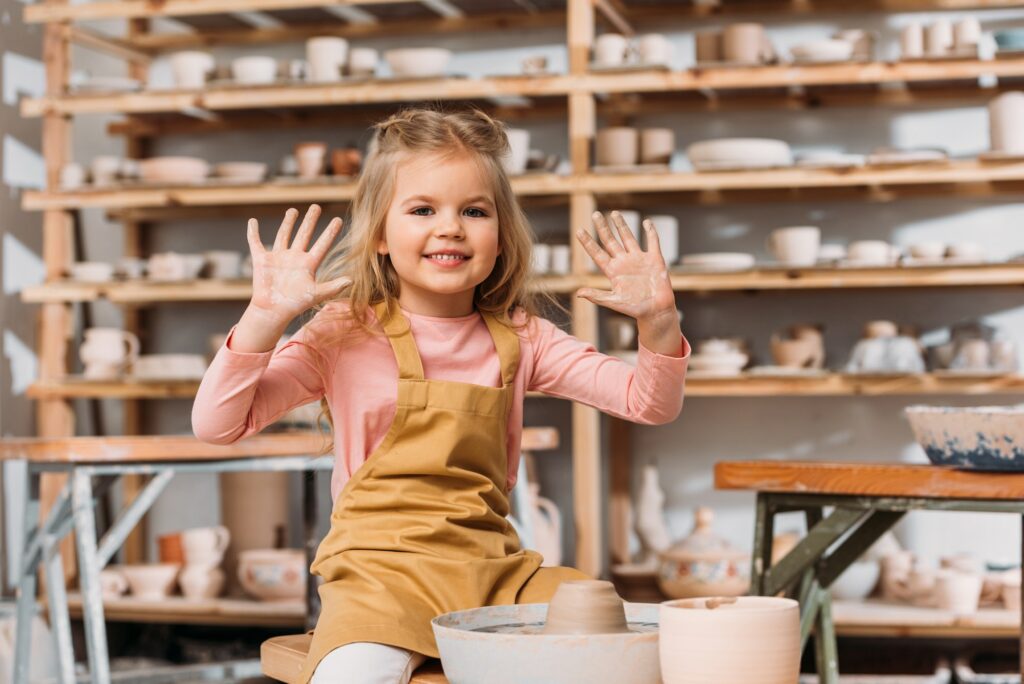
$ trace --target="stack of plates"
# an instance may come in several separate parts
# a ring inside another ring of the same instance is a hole
[[[260,183],[265,179],[267,172],[267,164],[259,162],[226,162],[215,165],[215,174],[218,178],[243,183]]]
[[[194,183],[204,181],[209,174],[209,163],[202,159],[191,157],[157,157],[141,160],[139,164],[140,179],[145,182],[156,183]]]
[[[689,360],[688,369],[699,374],[726,376],[734,376],[739,374],[749,361],[749,356],[743,352],[734,351],[730,352],[706,353],[692,353]]]
[[[780,140],[755,138],[727,138],[715,140],[701,141],[689,146],[687,153],[692,164],[699,171],[716,171],[773,168],[790,166],[794,163],[789,144]]]
[[[724,252],[716,253],[697,253],[683,256],[680,262],[682,266],[703,271],[739,271],[753,268],[755,261],[754,255],[746,253]]]

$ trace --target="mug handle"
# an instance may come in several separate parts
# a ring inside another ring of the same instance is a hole
[[[127,348],[128,355],[121,367],[126,368],[133,365],[138,358],[140,350],[140,343],[138,337],[132,333],[127,331],[122,331],[122,339]]]
[[[225,552],[230,542],[230,532],[225,526],[219,526],[215,528],[215,535],[217,539],[217,551],[221,553]]]

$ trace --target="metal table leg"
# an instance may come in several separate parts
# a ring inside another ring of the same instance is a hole
[[[78,556],[79,578],[83,603],[83,620],[85,628],[91,684],[110,684],[109,657],[100,584],[93,493],[91,474],[77,469],[71,473],[72,501],[76,547]]]
[[[39,522],[39,505],[40,477],[39,473],[30,473],[28,480],[28,490],[24,498],[22,543],[25,545],[18,564],[20,575],[18,579],[15,639],[15,653],[13,677],[14,684],[26,684],[29,680],[29,666],[31,658],[31,628],[36,606],[37,576],[38,562],[29,557],[29,547],[34,536],[41,533]]]
[[[75,680],[75,663],[70,621],[62,559],[59,548],[61,538],[48,534],[43,549],[43,560],[46,572],[46,590],[49,606],[50,625],[54,636],[58,658],[58,681],[62,684],[73,684]]]

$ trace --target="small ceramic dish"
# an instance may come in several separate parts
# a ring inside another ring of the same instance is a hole
[[[738,271],[752,269],[755,264],[755,257],[749,253],[729,252],[718,252],[716,253],[700,253],[685,255],[680,260],[681,266],[687,269],[707,271]]]
[[[861,154],[852,154],[837,152],[819,152],[817,153],[804,153],[797,155],[795,164],[798,168],[815,169],[850,169],[864,166],[866,162],[866,156]]]
[[[965,469],[996,471],[1024,471],[1024,405],[1008,406],[954,407],[909,406],[904,411],[916,438],[933,464],[950,465]]]
[[[214,168],[214,175],[219,179],[241,182],[260,183],[266,178],[268,168],[268,164],[257,162],[225,162],[217,164]]]
[[[853,54],[854,45],[849,41],[834,39],[825,39],[804,43],[791,48],[790,53],[795,63],[802,64],[836,63],[849,61]]]
[[[440,48],[425,47],[423,48],[404,48],[384,51],[384,57],[396,77],[442,77],[453,55],[451,50]]]
[[[140,160],[139,165],[140,178],[143,182],[152,183],[168,183],[185,184],[203,182],[210,173],[210,164],[202,159],[194,157],[176,156],[156,157]]]

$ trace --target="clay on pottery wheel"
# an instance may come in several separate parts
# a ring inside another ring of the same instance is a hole
[[[628,631],[623,602],[616,592],[611,582],[598,580],[571,580],[560,583],[549,604],[544,634],[602,634],[623,633]]]

